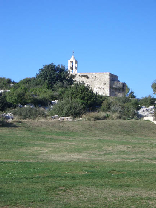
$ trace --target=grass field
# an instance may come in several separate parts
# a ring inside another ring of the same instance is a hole
[[[131,207],[136,208],[151,208],[156,207],[156,125],[147,121],[108,121],[75,121],[71,122],[49,121],[29,121],[15,122],[4,127],[0,127],[0,138],[1,142],[0,151],[0,174],[1,186],[0,191],[1,198],[0,207],[6,208],[13,207],[23,208],[27,207],[58,208],[78,208],[99,207],[118,208],[123,207],[127,208]]]

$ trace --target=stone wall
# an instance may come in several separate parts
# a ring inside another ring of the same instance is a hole
[[[111,74],[110,75],[110,95],[108,96],[113,96],[120,97],[124,96],[126,93],[126,83],[121,82],[118,80],[118,76]]]
[[[83,83],[87,86],[89,86],[92,88],[93,92],[99,94],[99,95],[108,96],[115,96],[119,97],[124,96],[124,95],[126,92],[126,84],[119,81],[117,76],[108,72],[104,72],[106,73],[78,73],[72,74],[76,77],[74,79],[76,82]]]

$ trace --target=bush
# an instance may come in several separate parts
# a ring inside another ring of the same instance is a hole
[[[110,112],[111,114],[110,118],[115,119],[130,119],[137,118],[137,111],[139,108],[139,104],[137,99],[134,99],[126,97],[107,97],[103,102],[100,110],[103,112]],[[113,115],[114,113],[114,117]]]
[[[85,84],[79,84],[77,83],[73,85],[67,88],[68,89],[64,92],[63,99],[74,100],[78,100],[81,105],[83,105],[86,109],[95,110],[97,106],[101,105],[102,103],[101,98],[102,100],[101,96],[96,95],[98,94],[93,93],[93,91],[90,87],[83,85]]]
[[[116,112],[114,113],[110,113],[109,116],[109,120],[116,120],[121,119],[121,114]]]
[[[104,120],[108,119],[110,115],[108,113],[100,112],[89,112],[91,113],[87,113],[82,116],[83,119],[90,121],[100,120]]]
[[[103,112],[107,112],[110,111],[111,103],[111,99],[106,97],[103,102],[101,108],[102,113]]]
[[[25,107],[21,108],[19,107],[13,110],[12,111],[13,115],[14,115],[20,118],[21,119],[35,119],[39,117],[46,117],[46,115],[45,111],[39,108]]]
[[[7,103],[6,96],[4,95],[0,95],[0,111],[4,111],[8,106],[8,101]]]
[[[7,90],[11,88],[11,84],[12,84],[16,83],[9,78],[1,77],[0,78],[0,89]]]
[[[156,99],[150,96],[146,97],[143,97],[142,100],[141,98],[139,102],[140,106],[145,106],[146,107],[153,106],[155,103]]]
[[[84,107],[79,100],[75,99],[74,100],[66,99],[62,101],[60,101],[55,105],[53,107],[51,111],[50,110],[50,115],[67,116],[71,116],[75,118],[76,117],[80,117],[84,112]]]

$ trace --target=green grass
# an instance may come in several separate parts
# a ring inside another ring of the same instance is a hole
[[[0,127],[0,138],[1,142],[0,151],[0,177],[1,183],[0,194],[1,198],[0,207],[36,207],[59,208],[66,207],[64,208],[109,207],[107,208],[134,207],[139,208],[156,207],[156,125],[152,123],[144,121],[122,121],[80,121],[68,122],[46,121],[32,121],[14,122],[14,125],[8,125],[5,127]]]

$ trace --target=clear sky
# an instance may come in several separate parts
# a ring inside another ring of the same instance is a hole
[[[67,67],[68,61],[71,57],[74,49],[76,59],[78,60],[78,72],[82,73],[93,72],[109,72],[118,75],[120,82],[126,82],[130,89],[134,91],[135,95],[139,98],[144,97],[149,95],[153,96],[153,92],[151,86],[152,82],[156,79],[156,0],[0,0],[0,77],[10,78],[17,82],[27,77],[34,77],[40,68],[47,64],[54,63],[55,65],[62,64]]]

